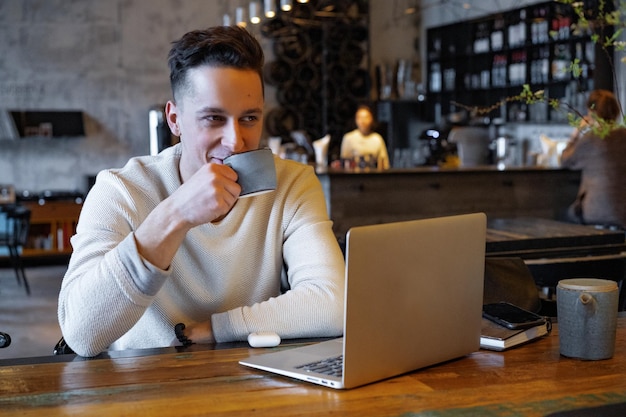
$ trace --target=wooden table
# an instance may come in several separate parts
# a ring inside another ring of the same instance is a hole
[[[460,359],[348,391],[338,391],[246,368],[238,364],[238,360],[250,354],[266,352],[245,347],[221,349],[195,345],[185,349],[168,348],[160,351],[135,352],[146,356],[135,356],[129,352],[120,357],[88,360],[70,355],[49,358],[48,363],[29,363],[12,360],[0,361],[0,415],[46,416],[65,415],[96,416],[184,416],[213,415],[300,416],[304,415],[375,416],[507,416],[542,417],[553,412],[626,401],[626,317],[619,317],[616,353],[612,359],[600,361],[583,361],[561,357],[558,348],[558,324],[550,336],[506,352],[479,351]]]

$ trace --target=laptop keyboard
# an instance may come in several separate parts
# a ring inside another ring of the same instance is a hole
[[[329,358],[295,367],[298,369],[301,369],[308,372],[313,372],[332,376],[341,377],[343,368],[343,355],[340,356]]]

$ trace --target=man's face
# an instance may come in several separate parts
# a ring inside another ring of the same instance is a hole
[[[222,67],[201,66],[190,70],[187,76],[191,88],[181,93],[176,104],[169,102],[166,109],[169,124],[174,134],[180,136],[183,151],[180,166],[181,174],[183,181],[191,176],[203,165],[210,162],[221,163],[229,155],[258,148],[262,133],[263,109],[264,101],[261,81],[258,73],[254,71]]]

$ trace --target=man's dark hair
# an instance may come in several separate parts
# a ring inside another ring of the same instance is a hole
[[[182,91],[188,88],[187,75],[188,70],[204,65],[216,67],[228,67],[246,70],[252,70],[258,72],[263,86],[263,76],[264,54],[259,42],[244,28],[237,26],[219,26],[201,30],[197,30],[186,33],[182,38],[174,42],[168,56],[172,92],[175,100]]]

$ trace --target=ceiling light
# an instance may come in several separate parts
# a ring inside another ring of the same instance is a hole
[[[256,1],[252,1],[249,6],[250,23],[255,24],[259,24],[261,20],[260,15],[260,2]]]
[[[264,0],[264,13],[267,18],[271,18],[275,17],[276,14],[275,9],[275,0]]]
[[[237,7],[235,10],[235,19],[237,26],[246,27],[247,25],[246,11],[244,7]]]

